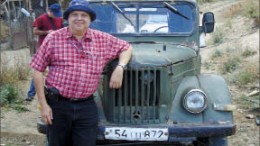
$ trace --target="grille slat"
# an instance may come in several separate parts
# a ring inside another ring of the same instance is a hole
[[[123,85],[125,85],[125,88],[122,89],[124,89],[124,93],[123,97],[124,95],[124,115],[127,115],[127,106],[126,107],[125,105],[127,105],[128,100],[128,91],[130,90],[126,90],[130,88],[129,87],[127,83],[128,77],[127,75],[124,76],[125,78],[124,82],[123,80]],[[124,121],[127,121],[127,116],[124,116]]]
[[[144,107],[144,81],[145,80],[141,80],[141,97],[140,95],[141,101],[141,117],[144,117],[142,118],[140,119],[142,120],[146,119],[145,118],[144,110],[145,112]],[[144,70],[142,70],[141,73],[141,78],[143,79],[144,77]]]
[[[153,92],[154,90],[153,98],[152,107],[156,106],[155,105],[156,93],[156,80],[157,82],[156,77],[156,73],[153,75],[155,76],[154,79],[153,90],[154,88]],[[155,119],[155,108],[153,108],[153,119]]]
[[[134,119],[136,119],[138,115],[138,101],[139,97],[138,94],[139,96],[138,91],[139,87],[138,89],[139,84],[138,79],[139,72],[137,70],[135,73],[135,81],[134,79],[135,83],[135,89],[134,93],[135,91],[135,96],[130,98],[134,98],[135,100],[135,106],[133,115]]]
[[[131,68],[130,73],[130,80],[129,78],[130,82],[130,86],[129,84],[130,88],[130,111],[129,115],[131,115],[132,112],[133,114],[133,94],[134,96],[133,91],[133,85],[132,87],[133,83],[133,71]],[[131,124],[133,120],[133,116],[130,116],[130,122]],[[127,76],[128,76],[127,72],[126,75]]]
[[[121,117],[122,113],[121,112],[122,108],[121,110],[122,104],[122,89],[120,89],[122,88],[118,89],[118,115],[119,119],[118,117],[119,122],[122,121]]]
[[[112,90],[112,98],[113,96],[112,100],[112,104],[114,108],[116,106],[116,102],[114,101],[116,101],[114,97],[115,97],[115,90]],[[117,115],[115,113],[114,115],[113,113],[113,117],[115,120]]]
[[[147,108],[146,106],[147,111],[146,109],[147,115],[147,117],[150,117],[150,112],[149,111],[150,107],[149,103],[150,99],[150,88],[151,84],[147,84],[147,91],[146,102]],[[150,76],[149,79],[151,78]],[[149,124],[149,119],[148,122]]]

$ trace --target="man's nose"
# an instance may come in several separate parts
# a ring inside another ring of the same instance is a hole
[[[81,20],[83,17],[84,16],[78,15],[77,15],[76,19],[79,20]]]

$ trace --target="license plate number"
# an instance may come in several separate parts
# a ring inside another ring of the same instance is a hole
[[[138,141],[167,141],[168,139],[168,129],[166,128],[138,128],[120,127],[108,127],[110,128],[105,128],[105,139],[117,140],[121,140]]]

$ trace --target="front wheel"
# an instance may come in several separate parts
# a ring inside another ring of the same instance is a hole
[[[47,137],[47,135],[44,143],[44,146],[49,146]]]
[[[196,140],[195,146],[228,146],[227,137],[209,137],[207,138],[199,138],[197,142]]]

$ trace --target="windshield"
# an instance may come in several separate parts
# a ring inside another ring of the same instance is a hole
[[[107,2],[106,4],[102,4],[92,3],[92,7],[96,13],[97,17],[95,21],[91,23],[91,28],[97,29],[108,33],[115,34],[142,34],[146,33],[155,34],[183,34],[188,34],[192,33],[195,22],[195,8],[192,4],[185,2],[176,2],[167,6],[161,2]]]

